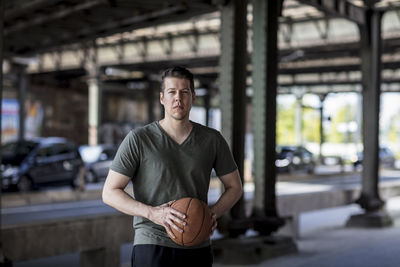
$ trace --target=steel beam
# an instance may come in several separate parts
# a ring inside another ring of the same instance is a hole
[[[276,140],[276,106],[278,63],[277,35],[278,29],[278,11],[282,1],[276,0],[265,1],[263,0],[253,0],[253,54],[252,58],[253,70],[252,77],[254,93],[253,101],[254,149],[254,180],[255,186],[253,207],[254,229],[262,235],[268,235],[275,231],[283,224],[283,220],[278,217],[278,212],[276,206],[276,192],[275,188],[276,182],[275,152]]]
[[[324,120],[324,104],[326,97],[329,94],[317,94],[319,98],[320,102],[319,112],[320,116],[320,123],[319,132],[320,136],[319,153],[319,158],[321,165],[322,163],[323,157],[322,148],[325,141],[325,137],[323,124]]]
[[[365,12],[363,8],[355,5],[350,2],[346,0],[297,0],[302,3],[313,6],[322,11],[328,14],[333,15],[340,16],[350,20],[360,25],[365,24],[366,20]]]
[[[4,37],[3,33],[4,13],[4,8],[5,0],[0,0],[0,112],[2,109],[2,105],[3,83],[3,45]],[[3,250],[3,236],[0,230],[0,265],[2,266],[6,266],[5,263],[5,258]],[[2,183],[0,183],[0,211],[2,206],[1,204],[3,202],[1,201],[2,195]],[[2,143],[2,132],[0,128],[0,146]],[[2,216],[0,212],[0,214],[0,229],[2,228],[1,226]],[[0,150],[0,164],[2,161],[2,153]],[[0,116],[0,127],[2,124],[1,113]],[[3,171],[2,169],[1,172]]]
[[[95,145],[99,143],[99,134],[98,129],[101,119],[101,103],[102,95],[100,75],[100,71],[99,67],[97,63],[97,50],[94,46],[86,49],[86,54],[87,58],[85,62],[85,67],[87,74],[88,96],[89,105],[88,113],[89,131],[88,133],[89,139],[88,141],[89,145]]]
[[[25,107],[26,97],[28,82],[28,77],[25,65],[21,65],[19,64],[13,66],[14,70],[17,74],[17,84],[19,108],[19,125],[18,136],[18,140],[22,141],[24,139],[25,135]]]
[[[363,142],[364,146],[363,159],[362,188],[360,198],[356,201],[361,207],[367,211],[379,210],[384,204],[379,195],[378,187],[379,177],[379,119],[381,83],[381,44],[382,40],[381,35],[381,24],[382,12],[370,10],[367,13],[367,22],[364,26],[360,26],[362,71],[363,119]]]
[[[70,8],[64,8],[57,12],[52,13],[49,15],[43,15],[31,18],[32,19],[22,22],[20,22],[4,30],[4,37],[11,33],[18,31],[24,31],[25,29],[33,26],[42,25],[54,20],[61,19],[74,13],[89,9],[95,6],[100,4],[104,4],[106,2],[103,0],[93,0],[91,1],[87,1],[79,4]]]
[[[16,18],[16,17],[25,15],[28,11],[36,10],[45,7],[43,6],[47,6],[50,4],[56,5],[57,3],[63,1],[61,0],[32,0],[28,1],[24,1],[24,4],[20,5],[19,5],[15,8],[6,11],[8,12],[3,15],[6,21]]]
[[[245,128],[246,108],[246,67],[248,62],[247,49],[247,1],[243,0],[234,0],[221,8],[221,33],[220,78],[221,111],[222,115],[222,132],[227,141],[231,146],[233,155],[243,182]],[[229,232],[230,236],[236,236],[243,233],[247,230],[247,226],[239,223],[246,218],[243,195],[238,203],[231,209],[231,222]]]

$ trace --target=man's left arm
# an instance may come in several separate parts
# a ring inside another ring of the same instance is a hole
[[[219,217],[230,209],[239,200],[243,193],[243,189],[242,184],[238,170],[236,170],[228,174],[219,177],[223,185],[225,190],[218,200],[211,208],[211,210],[214,215],[214,220],[215,220]],[[216,227],[216,221],[215,221],[213,227],[212,231],[214,231]]]

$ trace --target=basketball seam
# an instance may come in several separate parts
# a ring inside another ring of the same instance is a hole
[[[202,203],[202,207],[203,215],[202,222],[198,232],[196,235],[192,240],[193,241],[186,243],[188,244],[193,243],[200,234],[201,233],[205,218],[205,208],[203,204]]]
[[[186,216],[187,214],[187,213],[191,204],[191,203],[193,199],[194,198],[190,198],[189,203],[187,206],[185,213]],[[183,246],[185,245],[184,242],[184,238],[185,224],[183,227],[183,232],[181,236],[182,238],[182,242],[181,242]]]

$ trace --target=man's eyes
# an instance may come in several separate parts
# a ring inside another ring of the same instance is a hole
[[[187,90],[182,90],[184,91],[179,91],[184,94],[188,94],[190,92]],[[169,94],[174,94],[177,92],[175,91],[168,91]]]

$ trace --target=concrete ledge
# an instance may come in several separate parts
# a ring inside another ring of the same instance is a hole
[[[379,210],[379,211],[364,213],[366,214],[360,214],[352,215],[349,219],[346,224],[347,227],[353,227],[374,228],[379,228],[388,227],[393,225],[393,220],[385,210]]]
[[[83,191],[68,189],[60,189],[44,191],[36,191],[24,193],[18,193],[20,192],[2,194],[1,198],[1,202],[2,208],[14,207],[21,206],[42,204],[55,203],[76,201],[101,199],[102,195],[102,189],[90,189]],[[128,194],[132,194],[132,185],[130,184],[124,189]]]
[[[63,190],[57,190],[45,191],[22,193],[12,193],[2,194],[1,203],[3,208],[12,207],[31,205],[64,202],[75,201],[97,199],[101,199],[101,190],[76,191],[69,189]]]
[[[354,203],[354,201],[360,196],[360,190],[359,186],[352,186],[354,187],[342,189],[335,188],[330,191],[325,191],[299,194],[281,195],[277,197],[277,206],[279,213],[286,221],[286,225],[280,229],[278,233],[291,236],[295,238],[299,238],[299,216],[301,213],[315,210],[319,210],[349,205]],[[380,195],[384,200],[396,196],[400,196],[400,181],[393,181],[380,184]]]
[[[103,255],[101,260],[97,257],[95,257],[97,261],[103,262],[107,266],[119,266],[119,256],[120,244],[133,241],[132,217],[121,214],[112,214],[110,215],[99,215],[87,217],[82,217],[26,224],[5,226],[2,228],[3,252],[6,257],[15,262],[76,252],[93,254],[94,251],[103,251],[99,255]],[[90,266],[90,262],[83,265],[81,266]],[[87,261],[89,257],[81,257]]]

